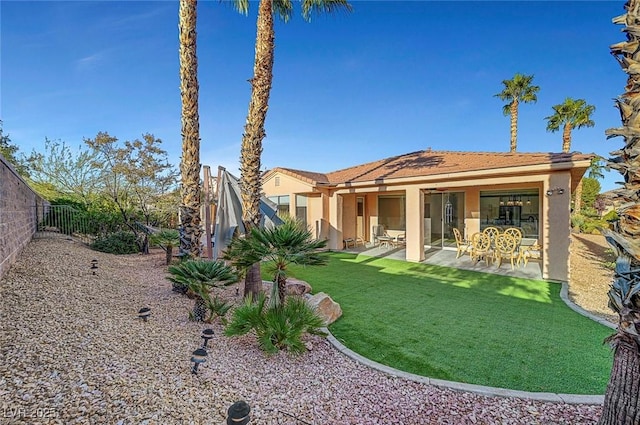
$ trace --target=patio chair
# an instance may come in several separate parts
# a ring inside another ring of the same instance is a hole
[[[516,244],[519,246],[521,242],[523,237],[522,232],[519,228],[511,227],[512,228],[508,228],[503,232],[513,237],[516,241]]]
[[[472,237],[472,244],[471,257],[476,263],[482,259],[484,259],[488,267],[493,255],[491,245],[491,239],[487,234],[483,233],[475,233]]]
[[[518,259],[518,263],[523,262],[525,267],[528,263],[528,261],[532,260],[536,260],[540,261],[542,258],[542,248],[537,241],[532,245],[521,247]]]
[[[483,230],[483,233],[490,237],[491,245],[494,246],[495,244],[495,240],[498,234],[500,234],[500,230],[498,228],[494,227],[488,227]]]
[[[465,240],[462,236],[461,232],[457,228],[453,228],[452,230],[454,234],[456,243],[457,250],[456,259],[467,253],[471,254],[472,246],[471,241]]]
[[[517,246],[516,239],[512,236],[508,234],[504,233],[497,236],[495,242],[494,258],[497,263],[498,269],[501,265],[503,259],[509,259],[511,264],[511,269],[514,270],[514,261],[518,260]]]
[[[388,236],[385,229],[383,225],[375,225],[373,226],[372,227],[372,241],[374,245],[379,245],[381,241],[377,238],[380,236],[386,237]]]

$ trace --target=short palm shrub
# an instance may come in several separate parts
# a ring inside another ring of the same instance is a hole
[[[157,233],[151,234],[149,238],[151,244],[160,246],[165,250],[166,254],[166,265],[170,265],[173,255],[173,248],[179,245],[180,241],[179,234],[178,230],[172,229],[162,229]]]
[[[217,317],[222,324],[227,324],[226,315],[231,308],[232,307],[232,303],[221,300],[218,296],[209,297],[209,298],[205,300],[206,303],[206,307],[209,312],[209,317],[205,321],[211,324]]]
[[[272,294],[269,300],[271,308],[284,303],[286,294],[287,269],[290,264],[307,265],[326,265],[327,257],[321,250],[326,247],[326,241],[314,239],[310,230],[302,223],[288,216],[281,225],[269,228],[253,228],[248,236],[241,238],[234,238],[225,251],[224,259],[231,261],[238,269],[245,270],[257,263],[262,263],[274,274]]]
[[[170,274],[167,279],[173,283],[173,290],[184,293],[190,292],[195,298],[193,311],[190,316],[194,321],[207,321],[207,312],[212,302],[210,292],[211,287],[219,287],[231,285],[237,281],[237,275],[234,269],[221,261],[191,260],[187,260],[175,265],[169,266],[168,270]]]
[[[239,336],[255,331],[260,348],[271,355],[281,350],[286,350],[294,354],[300,354],[307,349],[301,337],[305,334],[327,335],[322,329],[325,325],[323,319],[318,316],[313,308],[309,306],[302,297],[288,297],[284,303],[277,308],[268,308],[266,304],[266,298],[265,294],[260,294],[254,303],[250,296],[245,299],[244,304],[234,310],[231,321],[225,329],[225,336]]]
[[[139,247],[137,243],[137,239],[134,233],[126,231],[120,231],[97,237],[91,246],[94,250],[107,253],[116,254],[131,254],[139,252]]]

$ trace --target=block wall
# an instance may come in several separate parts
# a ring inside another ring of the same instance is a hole
[[[0,279],[15,261],[22,250],[29,242],[36,231],[38,222],[37,211],[42,211],[46,201],[34,192],[2,155],[0,155]]]

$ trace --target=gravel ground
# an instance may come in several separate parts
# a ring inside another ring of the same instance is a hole
[[[116,256],[94,252],[76,242],[59,240],[35,240],[27,246],[16,263],[0,282],[0,347],[0,398],[2,405],[0,424],[222,424],[227,406],[240,399],[248,400],[252,407],[252,424],[596,424],[601,406],[546,403],[514,398],[491,397],[439,388],[392,377],[366,367],[341,354],[322,338],[309,337],[310,351],[297,359],[283,353],[267,358],[249,337],[232,339],[221,336],[221,325],[213,324],[217,336],[210,342],[209,359],[195,376],[190,373],[190,353],[201,344],[200,333],[204,326],[186,320],[192,301],[171,291],[162,264],[163,254]],[[152,315],[146,323],[137,318],[137,310],[144,306],[152,307]],[[98,260],[98,273],[94,277],[89,270],[93,258]],[[296,422],[289,415],[296,416],[305,422]],[[230,288],[227,293],[232,297],[236,289]]]
[[[570,299],[588,311],[617,325],[617,317],[608,306],[608,298],[607,294],[613,277],[613,269],[605,267],[605,262],[615,262],[615,257],[603,235],[574,234],[571,241],[570,254],[571,268],[570,272],[569,293]]]

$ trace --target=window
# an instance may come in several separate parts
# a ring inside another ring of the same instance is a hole
[[[378,196],[378,220],[379,224],[384,226],[385,230],[399,230],[403,231],[406,230],[406,214],[405,197],[401,195],[394,196]]]
[[[281,177],[277,176],[276,175],[274,184],[276,187],[280,186],[280,178]]]
[[[307,227],[307,197],[300,195],[296,195],[296,219],[301,222]]]
[[[277,215],[282,218],[288,216],[289,216],[289,210],[290,200],[289,195],[283,195],[279,196],[271,196],[267,198],[277,205]]]
[[[539,194],[537,189],[532,190],[527,189],[523,190],[503,191],[480,191],[480,230],[490,226],[500,228],[517,227],[522,229],[524,237],[537,238],[539,233]]]

